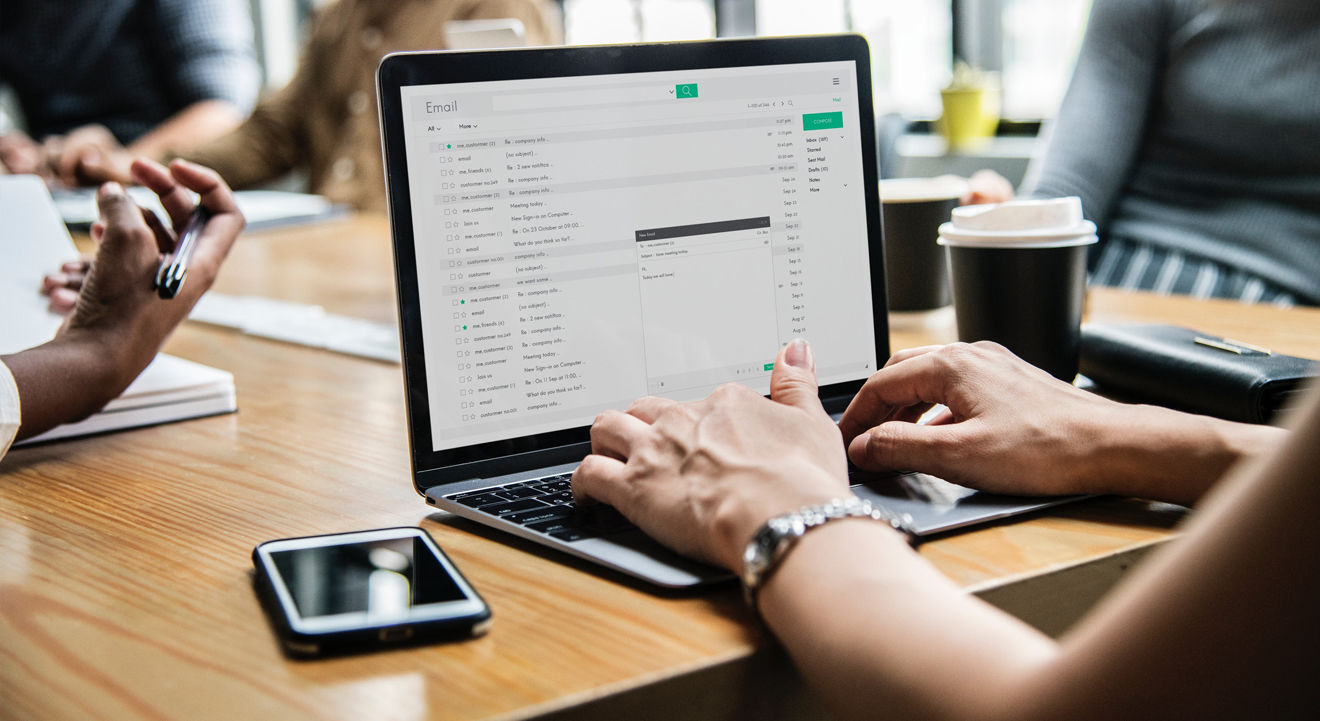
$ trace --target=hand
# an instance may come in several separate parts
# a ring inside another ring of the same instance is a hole
[[[132,164],[132,176],[159,196],[172,228],[155,215],[138,208],[117,183],[106,183],[96,195],[101,218],[92,227],[92,235],[100,247],[83,281],[74,310],[51,342],[3,358],[18,386],[24,409],[18,438],[27,438],[60,424],[86,417],[120,394],[149,363],[169,335],[213,281],[221,263],[244,224],[230,190],[214,171],[178,160],[167,169],[153,162],[139,159]],[[172,249],[194,206],[191,190],[212,213],[201,235],[181,293],[171,300],[159,299],[152,284],[164,252]]]
[[[972,174],[967,183],[967,189],[960,201],[960,205],[974,205],[1005,202],[1014,199],[1014,189],[1011,183],[1005,178],[992,170],[982,169]]]
[[[222,179],[210,169],[177,160],[167,169],[153,162],[139,159],[132,164],[132,178],[157,194],[173,228],[166,226],[157,216],[138,207],[117,183],[107,183],[96,195],[100,216],[90,231],[99,248],[95,260],[87,272],[73,312],[58,336],[95,336],[106,346],[108,357],[121,359],[119,370],[131,380],[150,361],[162,343],[211,283],[244,223],[231,192]],[[153,288],[154,277],[165,252],[171,251],[194,206],[191,190],[211,212],[188,271],[188,278],[179,296],[169,301],[160,300]]]
[[[625,412],[603,412],[591,427],[592,451],[573,474],[573,493],[581,501],[593,499],[610,504],[654,538],[684,554],[735,570],[740,569],[743,549],[760,525],[775,515],[850,495],[844,451],[838,431],[818,401],[812,353],[804,341],[791,341],[779,354],[771,379],[771,400],[744,386],[725,384],[704,400],[685,404],[652,397],[639,399]]]
[[[96,123],[78,128],[66,135],[47,138],[43,146],[45,162],[50,174],[59,182],[67,186],[90,185],[106,182],[132,183],[132,157],[107,128]]]
[[[866,382],[843,415],[839,425],[853,463],[867,470],[912,470],[926,472],[963,485],[1003,493],[1041,495],[1093,492],[1102,478],[1093,477],[1106,427],[1122,423],[1123,409],[1133,409],[1077,389],[1024,362],[998,344],[983,342],[900,351]],[[937,403],[948,407],[926,425],[915,422]]]
[[[0,136],[0,174],[8,173],[15,174],[35,174],[40,172],[42,168],[43,158],[41,146],[21,131],[13,130]]]

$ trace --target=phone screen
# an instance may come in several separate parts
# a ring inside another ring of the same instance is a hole
[[[415,607],[463,600],[467,597],[437,557],[420,537],[389,538],[336,545],[273,551],[270,555],[301,617],[306,619],[353,614],[372,622],[407,617]]]

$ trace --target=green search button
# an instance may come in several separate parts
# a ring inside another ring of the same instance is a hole
[[[675,88],[675,96],[680,99],[687,98],[698,98],[698,85],[695,83],[687,83],[685,84],[677,84]]]
[[[839,128],[843,127],[843,112],[828,112],[824,113],[803,114],[803,129],[808,132],[812,131]]]
[[[774,362],[769,362],[771,363],[765,363],[763,369],[765,371],[772,371],[774,367]]]

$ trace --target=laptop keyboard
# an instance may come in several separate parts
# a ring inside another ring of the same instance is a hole
[[[616,534],[636,527],[612,507],[600,504],[578,507],[573,502],[570,481],[571,474],[565,473],[527,481],[516,482],[477,491],[444,496],[450,500],[563,541],[571,541]]]

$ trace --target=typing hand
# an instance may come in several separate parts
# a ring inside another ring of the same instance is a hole
[[[732,569],[740,569],[742,551],[758,527],[772,516],[849,495],[843,446],[838,431],[817,400],[814,363],[805,342],[795,341],[781,351],[772,375],[770,401],[743,385],[724,385],[703,401],[682,403],[651,397],[639,399],[626,412],[608,411],[600,415],[591,428],[592,452],[573,474],[573,495],[580,501],[593,499],[612,505],[652,537],[682,553]]]
[[[1106,430],[1122,423],[1123,406],[1077,389],[1024,362],[998,344],[983,342],[902,350],[868,380],[843,415],[839,425],[853,463],[868,470],[911,470],[927,472],[963,485],[998,492],[1020,494],[1064,494],[1090,491],[1087,473],[1096,469],[1095,458]],[[937,403],[948,407],[926,424],[915,423]]]

